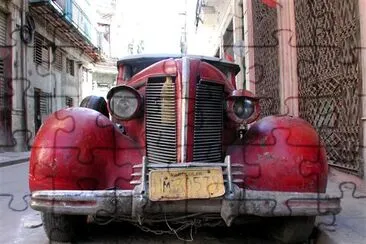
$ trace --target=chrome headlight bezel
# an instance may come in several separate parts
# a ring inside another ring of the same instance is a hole
[[[108,104],[108,109],[111,115],[115,118],[119,120],[130,120],[138,116],[142,110],[143,98],[138,91],[134,88],[130,86],[125,85],[121,85],[112,88],[107,94]],[[132,110],[127,112],[127,114],[124,114],[125,111],[121,106],[125,105],[126,101],[128,102],[128,99],[132,99],[130,101],[134,107],[127,108]],[[126,96],[131,96],[126,100]]]

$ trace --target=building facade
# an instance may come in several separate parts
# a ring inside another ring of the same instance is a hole
[[[115,52],[115,46],[120,44],[118,42],[122,37],[116,38],[116,35],[122,30],[116,26],[120,23],[118,18],[120,17],[121,13],[116,14],[118,7],[122,5],[120,1],[118,4],[116,0],[106,0],[104,1],[98,1],[94,2],[94,6],[96,9],[96,16],[95,20],[97,28],[98,38],[98,45],[101,49],[101,60],[95,64],[91,71],[92,75],[92,82],[91,89],[85,89],[84,96],[93,95],[104,97],[106,96],[110,88],[116,84],[116,79],[118,71],[116,66],[118,59]],[[117,41],[113,42],[114,38]]]
[[[224,1],[214,0],[197,0],[196,20],[197,32],[201,39],[210,40],[200,47],[207,54],[233,60],[241,66],[242,70],[237,79],[238,87],[243,87],[253,92],[259,97],[263,116],[274,114],[287,114],[304,118],[314,126],[320,134],[327,148],[329,164],[343,171],[362,177],[365,171],[366,146],[366,100],[364,95],[366,91],[366,14],[361,10],[366,9],[366,1],[362,0],[315,0],[228,0]]]
[[[78,106],[87,88],[92,86],[91,70],[101,57],[97,41],[97,32],[90,20],[93,14],[90,4],[87,0],[82,1],[64,0],[7,0],[0,2],[0,86],[1,91],[0,104],[1,115],[0,120],[0,150],[11,151],[24,151],[30,148],[34,137],[44,120],[53,112],[65,107]]]

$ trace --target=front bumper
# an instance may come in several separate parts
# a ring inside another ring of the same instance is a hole
[[[176,168],[195,167],[207,167],[207,163],[195,163],[163,165],[159,164],[149,164],[144,156],[142,164],[134,166],[141,169],[140,173],[141,177],[139,181],[132,181],[131,184],[136,184],[134,190],[97,190],[93,191],[85,190],[54,190],[38,191],[32,192],[30,206],[35,210],[60,214],[79,215],[118,216],[130,216],[137,221],[141,222],[145,215],[147,217],[151,214],[190,214],[195,213],[210,214],[214,213],[219,214],[229,227],[235,218],[241,215],[251,215],[265,217],[290,216],[306,216],[333,215],[337,214],[341,211],[340,202],[340,198],[323,193],[282,192],[268,191],[259,191],[240,188],[235,184],[236,180],[233,176],[233,170],[240,165],[232,165],[229,156],[227,156],[224,163],[211,163],[210,165],[224,168],[225,182],[225,193],[222,197],[194,200],[196,199],[172,201],[153,201],[149,200],[147,178],[149,169],[166,168],[172,167]]]
[[[39,191],[33,192],[30,204],[32,208],[39,211],[50,212],[61,214],[80,215],[117,216],[128,215],[136,218],[136,221],[147,214],[160,213],[218,213],[229,226],[233,219],[240,215],[253,215],[265,217],[288,216],[311,216],[337,214],[341,211],[340,202],[340,198],[325,194],[311,193],[257,191],[242,189],[234,185],[233,192],[220,198],[195,200],[191,200],[171,201],[167,202],[161,201],[154,202],[149,200],[145,195],[141,194],[137,186],[134,191],[128,190],[110,190],[88,191]]]

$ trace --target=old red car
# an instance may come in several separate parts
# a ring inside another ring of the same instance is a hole
[[[202,223],[220,220],[228,226],[252,217],[267,221],[276,220],[270,231],[275,238],[287,243],[306,240],[313,229],[315,216],[322,215],[334,215],[340,212],[340,199],[325,194],[328,168],[325,149],[318,135],[311,125],[302,119],[288,116],[270,116],[258,120],[260,113],[259,100],[251,92],[236,88],[235,77],[241,68],[235,64],[214,57],[161,55],[157,56],[131,56],[119,61],[117,84],[107,93],[107,103],[102,97],[90,96],[84,99],[80,106],[57,111],[43,124],[34,141],[31,155],[29,180],[32,208],[42,212],[43,225],[50,240],[67,241],[74,239],[82,227],[86,225],[87,216],[116,220],[123,220],[145,225],[162,221],[201,219]]]

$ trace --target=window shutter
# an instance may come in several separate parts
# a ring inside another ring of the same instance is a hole
[[[0,110],[2,114],[7,105],[6,102],[6,89],[5,78],[4,65],[4,61],[0,56]],[[4,12],[0,11],[0,46],[4,46],[6,45],[7,25],[7,16]]]
[[[49,55],[49,42],[41,35],[37,33],[35,33],[34,41],[33,58],[34,63],[41,65],[47,69],[49,68],[49,62],[50,64]]]
[[[55,52],[54,61],[54,66],[57,70],[62,71],[63,69],[63,61],[62,63],[63,59],[62,59],[63,57],[62,52],[58,47]]]
[[[74,76],[74,61],[70,59],[66,59],[66,72],[73,76]]]
[[[7,15],[1,11],[0,12],[0,46],[5,46],[6,44],[7,28]]]
[[[46,115],[50,114],[52,110],[51,98],[51,93],[41,92],[40,99],[40,111],[42,115]]]
[[[4,62],[1,58],[0,61],[0,110],[3,111],[7,105],[6,104],[6,88],[4,76]]]

